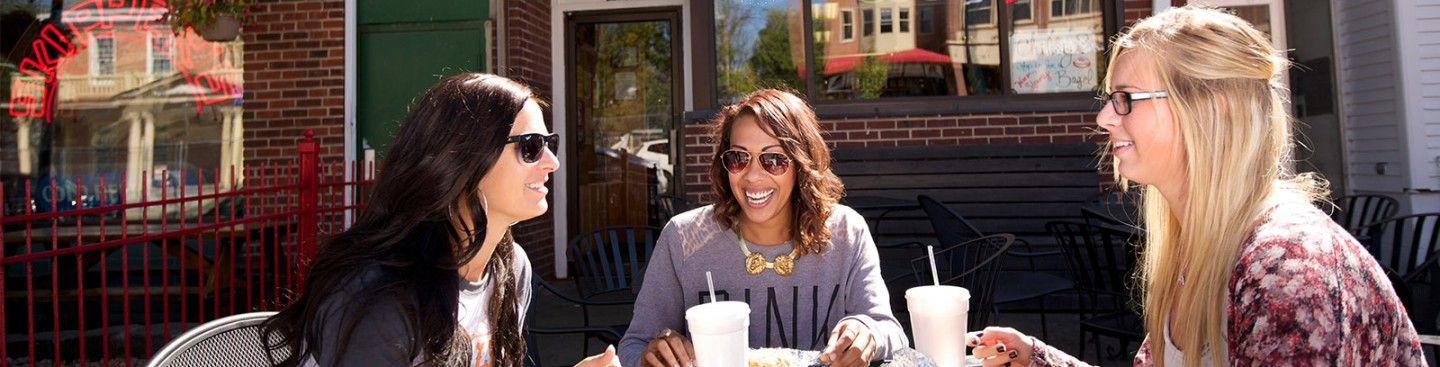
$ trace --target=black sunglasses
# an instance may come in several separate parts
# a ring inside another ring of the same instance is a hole
[[[1167,98],[1169,94],[1165,91],[1136,92],[1115,91],[1103,96],[1103,100],[1111,103],[1115,111],[1119,115],[1128,115],[1132,110],[1132,102],[1152,99]]]
[[[521,161],[526,164],[533,164],[537,162],[541,159],[544,150],[548,148],[552,154],[557,154],[558,142],[559,137],[558,133],[554,134],[530,133],[507,137],[507,144],[512,143],[518,143],[517,148]]]
[[[749,152],[741,150],[730,150],[723,152],[720,156],[720,160],[725,169],[732,174],[738,174],[746,169],[752,161],[752,156]],[[764,152],[757,155],[761,165],[764,170],[772,175],[781,175],[785,173],[790,165],[791,161],[789,157],[783,153],[777,152]]]

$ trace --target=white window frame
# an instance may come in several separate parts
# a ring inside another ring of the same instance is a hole
[[[881,8],[880,11],[878,25],[878,32],[882,34],[895,33],[895,28],[894,9],[890,8]],[[889,28],[887,31],[887,25]]]
[[[115,41],[114,35],[110,33],[90,33],[90,39],[89,66],[90,68],[89,72],[91,84],[110,84],[114,82],[112,78],[93,78],[99,76],[115,76],[118,56],[118,45]],[[110,69],[108,74],[100,74],[100,51],[99,42],[102,38],[110,40]]]
[[[911,33],[912,29],[911,18],[913,13],[911,8],[907,7],[901,7],[897,9],[897,32],[902,33]]]
[[[841,41],[853,41],[856,33],[855,14],[854,9],[842,9],[840,12],[841,34]],[[848,22],[846,20],[846,15],[849,15]]]
[[[166,39],[170,40],[166,44],[167,52],[168,56],[165,56],[170,65],[170,70],[163,71],[167,73],[175,70],[174,61],[168,58],[174,55],[175,49],[175,39],[167,34],[158,34],[152,33],[147,37],[146,58],[146,69],[147,75],[156,75],[155,63],[158,57],[162,57],[155,52],[155,44],[157,40]]]

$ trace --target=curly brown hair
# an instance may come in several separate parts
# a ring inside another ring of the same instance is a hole
[[[721,163],[720,155],[731,145],[730,133],[735,121],[742,116],[754,116],[765,131],[779,140],[784,151],[791,158],[796,174],[796,195],[791,196],[794,221],[791,237],[798,254],[818,254],[828,247],[831,235],[826,223],[839,199],[844,196],[844,185],[832,171],[830,151],[822,137],[818,120],[809,104],[792,93],[774,89],[763,89],[751,93],[739,102],[725,107],[711,123],[712,140],[717,143],[709,170],[712,191],[717,195],[714,212],[716,220],[727,227],[733,227],[741,209],[729,184],[728,172]]]

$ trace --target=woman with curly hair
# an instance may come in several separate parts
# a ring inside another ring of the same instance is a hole
[[[756,91],[738,103],[725,108],[713,122],[713,139],[718,145],[709,171],[716,203],[675,216],[663,230],[652,255],[635,306],[635,315],[619,349],[624,366],[692,366],[694,353],[686,334],[685,310],[709,300],[706,273],[712,273],[718,300],[742,301],[750,305],[749,343],[751,348],[776,347],[822,351],[821,360],[836,366],[863,366],[908,345],[904,333],[890,310],[888,292],[880,276],[878,254],[864,219],[852,209],[836,203],[843,194],[843,185],[830,168],[830,153],[821,136],[818,121],[808,104],[793,94],[771,89]]]

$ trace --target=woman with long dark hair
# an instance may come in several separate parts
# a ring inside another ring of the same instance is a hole
[[[521,330],[530,298],[531,265],[522,248],[513,241],[509,228],[517,222],[539,216],[548,210],[546,181],[559,164],[554,152],[559,136],[547,132],[539,101],[526,86],[499,76],[476,73],[449,76],[425,93],[411,108],[376,179],[371,199],[355,224],[320,247],[307,276],[304,293],[265,324],[263,332],[273,340],[272,349],[286,346],[297,352],[280,365],[422,365],[522,366],[526,348]],[[614,361],[613,349],[586,361]]]

